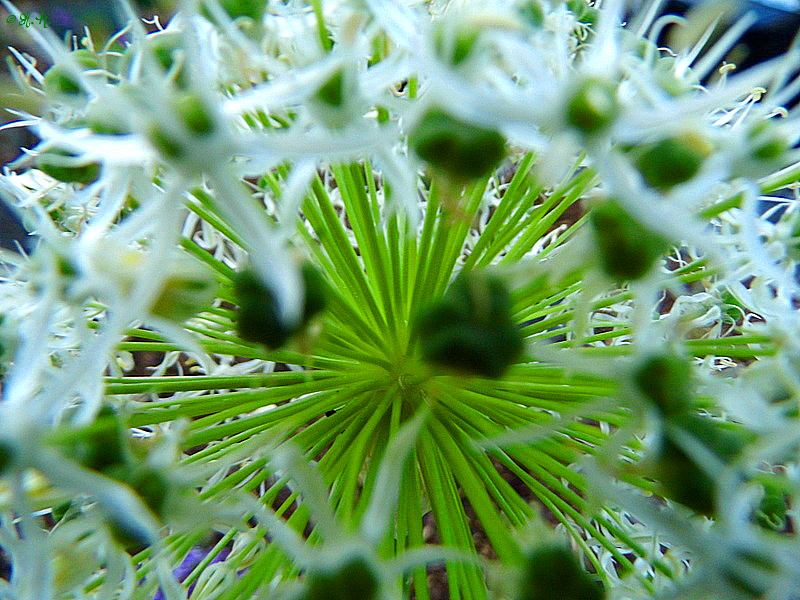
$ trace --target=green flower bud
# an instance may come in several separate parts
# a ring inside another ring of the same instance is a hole
[[[590,217],[601,265],[606,274],[619,282],[641,278],[650,270],[653,264],[669,247],[669,242],[661,236],[648,230],[626,212],[616,200],[609,200],[593,207]]]
[[[315,267],[310,262],[305,262],[301,267],[301,274],[303,281],[305,291],[301,325],[305,325],[314,316],[324,310],[327,304],[327,283],[320,270]]]
[[[539,29],[544,24],[545,12],[541,0],[530,0],[517,9],[520,15],[529,25]]]
[[[661,191],[667,191],[676,185],[686,182],[697,174],[706,158],[712,154],[713,147],[707,139],[697,132],[689,132],[666,138],[639,148],[634,163],[648,185]]]
[[[567,7],[577,20],[581,23],[591,26],[595,24],[599,15],[599,11],[593,7],[590,6],[586,0],[567,0]]]
[[[156,63],[162,68],[165,73],[171,71],[183,48],[183,42],[181,34],[178,32],[168,31],[170,32],[161,32],[148,35],[145,39],[145,51],[150,52],[155,59]],[[189,76],[184,65],[182,63],[175,73],[175,84],[180,88],[187,88],[189,84]],[[126,54],[127,58],[125,64],[129,63],[131,59],[133,50],[129,50]]]
[[[551,600],[555,598],[562,600],[602,600],[605,596],[605,591],[601,582],[593,577],[582,568],[576,556],[568,549],[559,545],[551,544],[534,549],[525,556],[524,567],[516,600]]]
[[[657,460],[654,476],[659,483],[665,496],[701,514],[713,516],[715,511],[715,479],[696,463],[695,459],[686,452],[675,434],[676,430],[693,437],[702,444],[724,464],[729,464],[739,455],[746,445],[753,441],[756,436],[739,425],[715,420],[692,413],[673,416],[669,420],[670,427]]]
[[[128,432],[119,415],[112,407],[107,405],[102,407],[93,423],[83,428],[63,431],[57,431],[53,433],[53,441],[61,450],[66,457],[89,469],[100,472],[109,472],[126,464],[129,457]]]
[[[789,503],[791,496],[791,488],[777,476],[765,474],[753,478],[756,482],[761,484],[764,494],[757,508],[751,518],[756,523],[765,529],[780,532],[784,531],[787,521],[787,513],[789,509]]]
[[[353,75],[349,67],[339,67],[317,91],[312,98],[311,109],[318,118],[329,127],[336,129],[344,127],[359,114],[355,109],[356,101],[358,97],[357,89]]]
[[[338,107],[344,103],[345,99],[345,92],[343,88],[344,84],[344,70],[340,68],[322,85],[315,95],[316,99],[328,105]]]
[[[8,443],[4,441],[0,441],[0,476],[6,474],[14,462],[15,454],[13,447]]]
[[[198,135],[207,135],[213,131],[215,127],[214,119],[212,113],[197,94],[191,93],[183,93],[176,98],[173,103],[175,109],[187,129],[192,133]]]
[[[480,35],[480,29],[472,25],[465,24],[450,28],[452,32],[443,24],[441,24],[434,30],[434,46],[437,54],[443,62],[455,67],[465,61],[471,54]]]
[[[38,155],[37,160],[37,168],[53,178],[64,182],[88,184],[96,180],[99,174],[100,164],[93,162],[78,166],[67,166],[60,162],[57,157],[75,157],[75,154],[62,150],[55,149],[46,151]]]
[[[442,299],[421,312],[417,317],[415,325],[419,338],[424,359],[434,364],[491,378],[499,378],[520,356],[524,346],[523,338],[511,315],[511,304],[508,291],[500,279],[481,274],[465,273],[456,278]]]
[[[151,314],[175,321],[184,321],[210,305],[216,294],[218,287],[214,274],[202,264],[187,257],[172,265],[170,274],[166,280],[160,293],[150,310]]]
[[[657,59],[653,73],[654,82],[665,92],[672,97],[678,97],[688,93],[693,86],[697,86],[700,82],[691,70],[681,70],[682,76],[679,76],[676,70],[676,65],[677,59],[673,56],[662,56]]]
[[[469,180],[481,178],[493,170],[505,155],[505,140],[501,134],[493,130],[476,126],[456,119],[439,109],[431,109],[423,117],[409,136],[409,145],[417,155],[438,170],[442,171],[454,180]]]
[[[90,113],[87,123],[88,127],[95,133],[105,135],[122,135],[130,133],[130,130],[125,123],[118,119],[107,111],[103,110],[95,110]]]
[[[372,566],[363,556],[356,554],[348,557],[339,564],[332,568],[319,568],[310,570],[306,578],[306,587],[305,592],[302,596],[303,600],[373,600],[377,598],[380,586],[380,581],[377,574]]]
[[[182,142],[172,134],[155,123],[147,130],[147,137],[149,141],[164,159],[177,161],[184,157],[186,150]]]
[[[217,0],[221,7],[226,12],[230,19],[234,20],[240,17],[246,17],[256,22],[261,22],[266,8],[266,0]],[[200,13],[206,18],[213,21],[212,13],[205,6],[202,6]]]
[[[765,161],[771,161],[779,158],[790,149],[789,141],[780,127],[779,127],[771,120],[762,120],[753,124],[749,129],[747,134],[748,144],[748,148],[752,157],[758,160]]]
[[[257,22],[261,21],[266,7],[266,0],[219,0],[220,4],[232,20],[241,17],[247,17]]]
[[[155,540],[149,531],[140,527],[135,523],[115,514],[108,514],[106,524],[113,540],[131,555],[137,554],[155,542]]]
[[[161,472],[146,465],[138,465],[128,471],[124,480],[136,493],[156,517],[163,518],[167,507],[172,487],[166,476]]]
[[[244,340],[261,343],[271,349],[275,349],[285,344],[289,337],[304,327],[313,316],[326,306],[325,281],[320,272],[309,262],[300,267],[305,289],[303,310],[300,322],[297,327],[288,327],[278,318],[278,308],[274,293],[263,283],[255,271],[250,268],[238,273],[234,281],[234,291],[238,306],[237,333]]]
[[[641,394],[656,405],[664,416],[682,414],[689,408],[691,401],[691,369],[688,361],[681,357],[669,354],[650,357],[640,365],[634,372],[634,382],[636,387]]]
[[[45,90],[48,94],[75,96],[82,94],[84,90],[78,79],[70,73],[67,69],[60,65],[54,65],[45,73],[43,82]]]
[[[85,90],[79,80],[63,65],[56,64],[45,73],[43,81],[45,90],[48,94],[71,96],[76,96],[84,94]],[[78,66],[85,70],[99,68],[99,61],[97,55],[90,51],[85,49],[79,49],[71,53],[71,57],[78,63]]]
[[[569,125],[588,135],[593,134],[606,129],[619,113],[619,106],[616,96],[616,87],[610,82],[598,79],[590,78],[583,81],[577,88],[568,102],[566,112],[566,118]]]

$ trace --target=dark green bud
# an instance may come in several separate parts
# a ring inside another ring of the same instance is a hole
[[[780,533],[784,531],[787,523],[787,513],[789,509],[789,503],[791,496],[791,488],[777,476],[764,474],[755,478],[755,481],[761,484],[764,494],[757,508],[752,516],[752,520],[766,530],[772,530]]]
[[[767,161],[774,160],[779,158],[790,149],[789,141],[781,129],[770,120],[762,120],[752,125],[748,132],[748,146],[751,156],[762,161]]]
[[[518,9],[519,14],[527,23],[536,28],[540,28],[544,23],[544,19],[545,15],[543,6],[541,0],[530,0]]]
[[[466,60],[472,53],[480,34],[480,29],[474,26],[468,25],[461,25],[456,27],[452,33],[444,26],[437,27],[434,33],[434,44],[436,52],[442,61],[452,66],[457,66]]]
[[[416,319],[415,325],[419,338],[424,359],[433,364],[490,378],[499,378],[521,355],[524,345],[523,337],[513,320],[511,312],[511,303],[508,291],[500,279],[482,274],[464,273],[454,280],[442,299],[421,312]]]
[[[605,591],[601,582],[583,569],[575,555],[568,549],[559,545],[553,544],[537,548],[526,554],[522,576],[516,600],[552,600],[557,598],[561,600],[602,600],[605,596]]]
[[[129,471],[124,481],[129,485],[151,511],[155,515],[160,518],[163,518],[167,506],[171,488],[170,483],[165,475],[159,471],[145,465],[138,465]]]
[[[308,262],[301,267],[301,275],[305,289],[303,309],[299,325],[293,328],[287,326],[279,319],[277,302],[273,293],[261,280],[255,271],[249,268],[237,274],[234,280],[234,291],[238,307],[237,332],[242,339],[263,344],[273,350],[285,344],[289,337],[304,327],[313,316],[325,308],[326,302],[326,283],[320,272]]]
[[[589,6],[586,0],[567,0],[567,7],[576,19],[580,22],[586,25],[594,25],[596,22],[600,12],[596,8]]]
[[[234,20],[240,17],[246,17],[256,22],[260,22],[266,9],[266,0],[217,0],[230,19]],[[201,14],[211,21],[212,16],[209,10],[204,5],[201,10]]]
[[[754,600],[764,598],[773,585],[780,570],[772,557],[747,549],[737,550],[728,563],[722,570],[722,575],[726,583],[734,590]]]
[[[689,407],[691,402],[691,369],[687,359],[671,354],[666,354],[649,358],[635,370],[634,377],[635,386],[644,397],[655,404],[661,413],[667,416],[684,413]]]
[[[60,163],[57,158],[58,156],[67,157],[75,157],[75,154],[62,150],[56,150],[43,151],[37,158],[37,168],[53,178],[64,182],[88,184],[96,180],[99,174],[100,164],[93,162],[78,166],[66,166]]]
[[[127,429],[124,425],[118,413],[110,406],[102,407],[93,423],[83,428],[59,432],[55,432],[54,437],[55,444],[60,447],[65,456],[86,468],[99,472],[110,473],[113,469],[124,465],[128,459],[129,446]]]
[[[305,262],[301,267],[301,275],[305,289],[303,309],[301,321],[301,326],[304,326],[314,316],[323,310],[327,304],[327,283],[321,272],[309,262]]]
[[[305,592],[302,596],[303,600],[375,600],[378,596],[380,581],[377,574],[365,558],[358,555],[354,555],[332,569],[313,569],[307,574]]]
[[[49,94],[57,94],[71,96],[76,96],[83,93],[83,87],[77,78],[70,73],[67,69],[59,65],[55,65],[46,72],[43,79],[45,91]]]
[[[0,476],[6,474],[14,461],[15,453],[11,445],[4,441],[0,441]]]
[[[609,82],[591,78],[583,81],[575,91],[567,104],[566,117],[568,124],[587,135],[596,133],[606,129],[617,116],[619,112],[619,106],[616,96],[616,87]]]
[[[213,117],[209,109],[198,95],[193,93],[185,93],[180,95],[174,102],[175,109],[187,129],[192,133],[198,135],[207,135],[213,131],[215,126]]]
[[[165,158],[169,160],[179,160],[184,156],[185,150],[183,144],[167,131],[155,124],[149,128],[147,135],[148,139],[155,149]]]
[[[176,52],[182,48],[182,44],[181,35],[176,32],[167,32],[149,35],[147,38],[150,48],[159,65],[166,71],[169,71],[173,66]]]
[[[43,82],[45,89],[48,93],[70,96],[75,96],[83,94],[85,90],[77,77],[72,74],[65,66],[56,64],[45,73]],[[72,52],[71,56],[82,70],[86,70],[99,68],[99,61],[97,55],[90,51],[85,49],[81,49]]]
[[[439,109],[431,109],[422,118],[416,127],[409,135],[409,145],[419,157],[455,180],[470,180],[480,178],[490,173],[499,163],[505,155],[505,140],[501,134],[495,131],[470,124],[456,119]]]
[[[729,464],[737,458],[745,447],[755,439],[755,435],[743,427],[732,423],[715,420],[695,414],[689,413],[669,418],[667,434],[657,461],[654,476],[659,483],[665,496],[701,514],[713,517],[715,510],[715,479],[701,467],[690,454],[685,451],[682,444],[682,436],[675,434],[679,432],[691,436],[701,443],[724,464]]]
[[[606,274],[619,282],[641,278],[651,269],[653,264],[669,247],[669,242],[661,236],[647,229],[627,213],[617,201],[609,200],[593,207],[590,217],[601,265]]]
[[[643,146],[634,151],[637,155],[634,161],[635,165],[648,185],[661,191],[667,191],[676,185],[686,182],[697,174],[706,158],[712,153],[713,147],[707,139],[698,133],[690,132],[666,138],[655,143]]]
[[[151,52],[157,63],[165,73],[170,71],[175,63],[179,54],[183,49],[183,43],[181,34],[177,32],[161,32],[146,36],[146,44],[145,48]],[[175,82],[178,87],[183,88],[188,87],[188,74],[185,65],[181,65],[178,69],[175,75]]]
[[[177,261],[165,281],[164,286],[150,309],[151,314],[175,321],[184,321],[210,305],[218,288],[217,282],[213,274],[201,264],[191,259]]]
[[[322,85],[315,95],[315,98],[319,101],[330,106],[339,107],[345,102],[344,80],[344,71],[340,68]]]
[[[110,114],[104,111],[96,111],[90,116],[87,124],[91,131],[98,134],[107,135],[122,135],[130,133],[130,129],[121,121],[115,118]]]

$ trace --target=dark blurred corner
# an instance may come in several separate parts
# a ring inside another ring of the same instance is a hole
[[[2,62],[0,69],[0,126],[18,120],[17,116],[5,109],[11,108],[39,116],[44,109],[40,96],[32,92],[23,92],[11,77],[10,70],[19,64],[8,49],[10,45],[20,52],[35,58],[37,69],[44,73],[51,64],[50,58],[39,49],[30,36],[30,29],[45,27],[62,39],[75,38],[79,41],[85,35],[84,28],[89,27],[95,47],[100,47],[126,23],[120,5],[115,1],[94,2],[90,0],[64,0],[43,2],[29,1],[11,2],[23,13],[29,13],[29,26],[20,25],[18,18],[12,23],[7,22],[10,14],[4,7],[0,7],[0,55]],[[16,250],[14,240],[18,240],[26,250],[30,250],[32,241],[0,196],[0,247]],[[0,131],[0,164],[5,164],[21,155],[20,147],[33,147],[39,140],[25,128],[11,128]],[[177,0],[140,0],[130,3],[140,16],[149,18],[157,13],[164,24],[174,12]]]

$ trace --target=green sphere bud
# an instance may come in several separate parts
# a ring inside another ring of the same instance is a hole
[[[183,48],[183,41],[180,33],[171,31],[169,32],[161,32],[148,35],[145,39],[145,47],[147,51],[151,52],[157,63],[165,72],[171,71]],[[181,64],[175,74],[175,84],[180,88],[187,88],[189,84],[188,73],[185,65]]]
[[[729,464],[735,460],[746,446],[754,440],[755,436],[742,426],[727,422],[719,421],[692,413],[679,414],[669,418],[667,435],[657,461],[654,476],[659,483],[665,496],[701,514],[713,516],[715,512],[715,480],[683,448],[682,437],[688,435],[700,442],[724,464]],[[678,431],[683,435],[675,435]]]
[[[426,113],[409,136],[409,145],[419,157],[455,180],[469,180],[478,179],[490,173],[499,163],[505,155],[505,140],[501,134],[495,131],[470,124],[456,119],[439,109],[432,109]]]
[[[201,263],[189,257],[181,257],[173,266],[159,295],[150,309],[150,313],[173,321],[181,322],[193,316],[203,309],[209,306],[215,297],[218,287],[214,274]]]
[[[84,93],[84,89],[78,79],[70,73],[67,69],[60,65],[55,65],[46,72],[43,80],[45,91],[49,94],[72,96],[77,96]]]
[[[246,17],[256,22],[261,22],[266,8],[266,0],[217,0],[230,19],[234,20],[240,17]],[[201,10],[201,14],[209,20],[213,19],[211,13],[204,5]]]
[[[699,133],[692,132],[682,134],[666,138],[641,149],[634,161],[635,165],[648,185],[663,192],[670,190],[674,186],[688,181],[697,174],[706,158],[712,154],[713,147],[709,141]]]
[[[309,572],[306,579],[306,589],[302,600],[375,600],[378,596],[380,582],[377,574],[365,558],[359,555],[355,555],[348,558],[342,563],[331,569],[314,569]]]
[[[596,133],[606,129],[619,113],[619,105],[617,101],[615,86],[609,82],[597,79],[586,79],[581,83],[568,102],[566,113],[566,118],[569,125],[588,135]]]
[[[191,133],[202,136],[210,134],[215,128],[214,119],[209,109],[198,95],[193,93],[183,93],[178,96],[174,103],[174,107],[179,116],[186,127]]]
[[[168,160],[180,160],[185,155],[185,149],[183,144],[170,133],[154,123],[149,129],[147,133],[147,138],[153,146],[162,156]]]
[[[102,407],[93,423],[83,428],[67,431],[60,435],[56,431],[56,442],[66,457],[91,470],[108,473],[126,464],[128,457],[128,432],[116,410],[107,405]]]
[[[621,282],[641,278],[651,269],[653,264],[669,247],[669,242],[663,237],[648,230],[632,217],[614,200],[609,200],[594,207],[590,216],[602,268],[611,278]]]
[[[761,484],[764,494],[757,508],[752,516],[752,520],[764,529],[780,532],[784,532],[787,522],[787,514],[791,497],[791,489],[788,482],[784,483],[779,477],[765,474],[754,479]]]
[[[763,161],[769,161],[777,159],[784,155],[790,148],[789,141],[781,129],[770,120],[762,120],[752,125],[749,130],[747,135],[748,141],[748,147],[753,158]]]
[[[262,281],[253,268],[248,268],[238,273],[234,280],[234,291],[238,307],[237,332],[242,339],[262,344],[271,349],[275,349],[285,344],[291,335],[303,328],[314,315],[323,310],[326,304],[326,283],[320,272],[309,263],[305,263],[301,268],[301,275],[305,290],[301,320],[297,327],[289,327],[280,320],[277,302],[274,294]]]
[[[519,359],[524,346],[523,338],[512,317],[509,293],[500,279],[482,274],[464,273],[455,279],[442,299],[421,312],[417,317],[415,325],[420,341],[423,357],[426,361],[443,367],[491,378],[500,378],[508,367]]]
[[[88,184],[96,180],[99,174],[100,168],[100,164],[93,162],[78,166],[67,166],[61,163],[57,157],[75,157],[75,154],[62,150],[49,150],[40,154],[37,158],[37,168],[53,178],[63,182]]]
[[[15,454],[13,447],[8,443],[0,440],[0,476],[6,474],[13,463]]]
[[[552,600],[556,598],[560,600],[602,600],[605,596],[605,591],[601,582],[585,571],[574,554],[566,548],[555,544],[538,547],[527,554],[516,600]]]
[[[751,549],[738,549],[728,563],[722,570],[722,575],[725,581],[734,591],[738,592],[737,598],[751,598],[755,600],[765,598],[779,574],[780,569],[771,556],[761,554]]]
[[[451,33],[442,23],[434,32],[434,44],[436,52],[442,61],[454,67],[458,66],[466,60],[472,53],[480,34],[480,29],[474,26],[465,24],[456,26]]]
[[[691,370],[688,360],[675,355],[665,354],[649,358],[637,368],[634,374],[634,382],[637,389],[644,397],[652,402],[665,415],[674,415],[683,413],[689,408],[691,399]]]
[[[541,0],[530,0],[517,9],[520,15],[529,25],[535,28],[540,28],[544,25],[545,13],[544,8]]]
[[[337,107],[342,106],[345,100],[344,81],[344,70],[340,68],[322,85],[315,95],[315,98],[319,101],[330,106]]]
[[[43,80],[45,91],[56,95],[71,96],[77,96],[85,94],[85,90],[79,79],[68,70],[64,65],[56,64],[46,71]],[[86,49],[80,49],[70,53],[70,55],[75,61],[81,69],[86,70],[99,68],[99,60],[96,54]]]

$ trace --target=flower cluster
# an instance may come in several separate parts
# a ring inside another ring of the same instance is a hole
[[[424,563],[444,561],[452,597],[482,599],[495,570],[516,574],[491,590],[497,597],[634,598],[699,592],[729,598],[791,598],[798,585],[796,530],[799,372],[800,224],[795,196],[800,173],[800,119],[784,106],[800,89],[798,50],[738,74],[724,58],[753,21],[749,14],[715,30],[719,15],[659,16],[659,2],[526,0],[478,2],[358,0],[187,0],[166,26],[129,14],[129,26],[102,44],[88,33],[65,44],[44,28],[28,31],[54,63],[48,69],[16,50],[16,79],[41,110],[15,114],[41,140],[0,174],[0,190],[38,241],[30,256],[3,251],[0,285],[0,545],[11,560],[11,577],[0,581],[0,595],[21,600],[68,598],[339,598],[344,587],[363,598],[429,597]],[[523,532],[547,519],[568,542],[528,543]],[[433,516],[442,546],[426,547],[422,516]],[[207,553],[186,572],[173,572],[200,548]],[[142,356],[154,352],[161,364],[143,368]],[[476,549],[475,528],[489,541]]]

